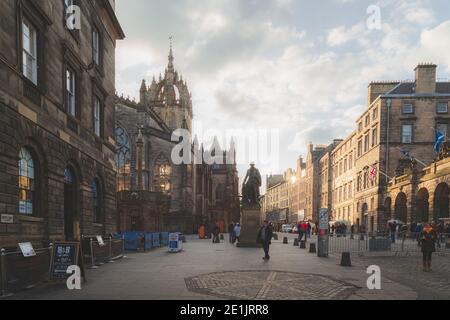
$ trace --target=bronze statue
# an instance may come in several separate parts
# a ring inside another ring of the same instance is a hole
[[[250,163],[250,168],[247,172],[246,176],[244,180],[242,192],[242,203],[245,205],[259,205],[260,195],[260,189],[262,182],[261,176],[259,170],[256,168],[254,163]]]

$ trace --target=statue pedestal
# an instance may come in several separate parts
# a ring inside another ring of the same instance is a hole
[[[241,219],[241,231],[240,240],[237,245],[237,247],[242,248],[259,248],[262,246],[257,243],[257,239],[258,233],[260,229],[260,223],[261,207],[258,205],[251,206],[245,206],[242,208]]]

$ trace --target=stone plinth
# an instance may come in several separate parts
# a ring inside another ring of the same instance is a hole
[[[236,247],[245,248],[258,248],[262,246],[257,243],[257,237],[260,227],[260,216],[261,208],[258,204],[253,206],[245,206],[242,208],[241,221],[241,231],[240,240]]]

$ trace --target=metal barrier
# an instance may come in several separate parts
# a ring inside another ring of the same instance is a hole
[[[167,232],[162,232],[161,235],[161,246],[168,246],[169,242],[169,233]]]
[[[152,235],[153,243],[152,247],[155,248],[159,248],[161,246],[160,239],[160,233],[153,233]]]
[[[151,250],[153,247],[153,234],[151,233],[146,233],[145,236],[145,248],[146,252],[147,250]]]
[[[49,277],[50,261],[53,248],[52,245],[48,248],[39,249],[35,250],[37,256],[24,258],[21,251],[12,252],[8,252],[4,249],[1,249],[0,258],[0,296],[7,296],[11,294],[16,293],[22,290],[30,288],[42,282],[48,281]]]
[[[394,236],[391,234],[385,234],[379,233],[375,234],[334,235],[329,237],[329,252],[339,254],[346,252],[361,254],[372,252],[389,252],[395,254],[409,255],[414,254],[421,254],[422,250],[418,240],[419,236],[420,235],[411,233],[397,234]],[[438,236],[438,242],[436,245],[436,253],[443,255],[450,254],[450,235],[442,234]]]
[[[124,237],[121,239],[113,238],[111,235],[108,240],[104,240],[104,245],[100,245],[100,244],[96,239],[92,238],[88,238],[89,242],[89,255],[91,266],[91,268],[95,268],[105,263],[109,263],[124,256],[125,247],[124,242],[125,244]],[[84,243],[86,239],[82,242]]]
[[[140,250],[145,251],[166,246],[168,246],[169,242],[169,232],[127,232],[120,234],[124,239],[124,250],[129,251],[138,251]]]

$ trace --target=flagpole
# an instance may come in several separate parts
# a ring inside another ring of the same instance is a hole
[[[416,160],[419,163],[423,165],[425,167],[426,167],[430,166],[426,164],[419,159],[418,159],[414,157],[410,156],[408,157],[412,160]],[[404,150],[398,147],[396,147],[397,149],[403,153],[404,151]]]

